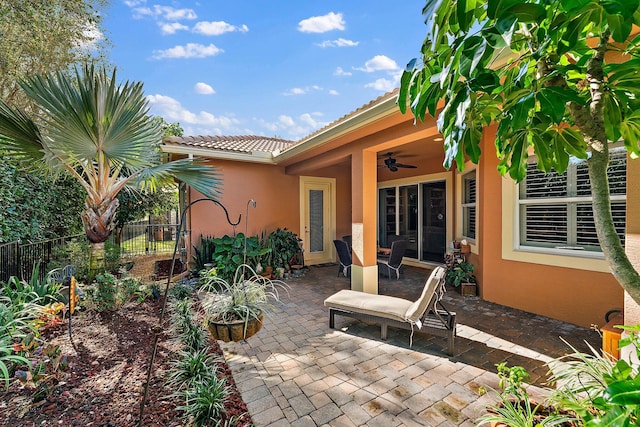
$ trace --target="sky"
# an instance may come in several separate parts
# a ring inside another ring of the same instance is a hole
[[[153,115],[162,116],[167,122],[179,122],[187,135],[258,135],[298,140],[397,87],[404,66],[418,54],[427,30],[421,12],[425,0],[202,0],[198,1],[146,0],[112,0],[103,14],[105,35],[110,42],[109,61],[116,67],[118,80],[141,81]]]

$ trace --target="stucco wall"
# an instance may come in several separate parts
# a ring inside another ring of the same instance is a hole
[[[256,208],[249,207],[248,235],[258,235],[263,231],[272,231],[279,227],[288,229],[299,234],[299,177],[285,175],[283,168],[277,166],[227,161],[217,161],[213,163],[219,170],[223,179],[221,203],[227,208],[232,221],[237,221],[238,215],[242,214],[242,219],[235,232],[245,232],[247,203],[250,198],[256,201]],[[197,242],[201,235],[220,236],[233,233],[233,229],[227,222],[222,209],[210,202],[202,202],[193,206],[190,211],[190,220],[193,242]],[[192,190],[191,201],[202,196],[198,193]]]
[[[567,268],[506,260],[502,258],[502,180],[507,178],[501,177],[497,170],[498,161],[494,154],[494,138],[491,132],[485,133],[482,162],[478,170],[479,186],[481,191],[479,212],[481,241],[479,278],[482,297],[486,300],[555,318],[588,327],[593,324],[604,325],[604,314],[610,309],[623,307],[623,291],[611,274],[571,268],[571,264],[566,264]]]

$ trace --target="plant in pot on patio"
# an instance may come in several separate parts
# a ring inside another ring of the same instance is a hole
[[[474,273],[474,265],[464,260],[458,260],[448,267],[445,276],[445,282],[459,289],[463,296],[475,296],[477,293],[477,282]]]
[[[203,275],[199,294],[201,299],[207,325],[213,337],[224,342],[244,340],[256,334],[262,327],[265,315],[274,308],[274,304],[280,301],[281,292],[288,292],[289,287],[286,283],[279,280],[272,280],[257,273],[249,265],[243,264],[236,269],[233,280],[231,282],[217,275],[214,268]]]

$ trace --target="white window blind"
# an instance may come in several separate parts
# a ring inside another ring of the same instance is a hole
[[[476,171],[474,170],[462,175],[462,237],[474,240],[476,239],[476,223],[477,225],[476,208],[477,193],[476,188]]]
[[[590,183],[586,161],[573,158],[567,170],[562,176],[554,172],[546,174],[538,170],[535,163],[529,163],[527,171],[527,177],[519,186],[520,236],[520,245],[556,249],[582,250],[599,252],[601,251],[596,232],[593,217]],[[617,232],[624,245],[626,214],[626,152],[622,147],[610,150],[610,165],[607,173],[610,186],[613,218]]]

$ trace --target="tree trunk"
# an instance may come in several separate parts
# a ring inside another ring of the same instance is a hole
[[[605,32],[600,38],[599,43],[594,50],[594,54],[587,64],[587,71],[586,78],[591,96],[591,101],[587,108],[571,103],[570,107],[577,126],[580,130],[589,148],[591,156],[587,162],[591,187],[594,222],[601,248],[614,276],[622,287],[636,303],[640,304],[640,276],[628,259],[614,226],[611,207],[610,191],[607,174],[607,169],[609,162],[609,142],[606,137],[603,99],[604,95],[603,85],[604,77],[603,65],[609,39],[609,33]]]
[[[95,243],[101,243],[106,241],[111,234],[115,226],[115,216],[119,203],[117,198],[110,199],[108,198],[97,204],[93,203],[90,199],[85,200],[85,210],[82,214],[82,218],[86,234],[90,242]]]
[[[104,262],[105,254],[104,243],[108,238],[112,232],[115,226],[115,216],[119,203],[117,198],[111,199],[106,199],[97,205],[87,198],[85,201],[85,211],[81,214],[87,237],[90,243],[89,271],[90,281],[97,274],[104,271]]]
[[[89,258],[89,280],[92,281],[95,276],[100,273],[104,272],[105,266],[105,245],[103,241],[99,243],[90,243]]]

